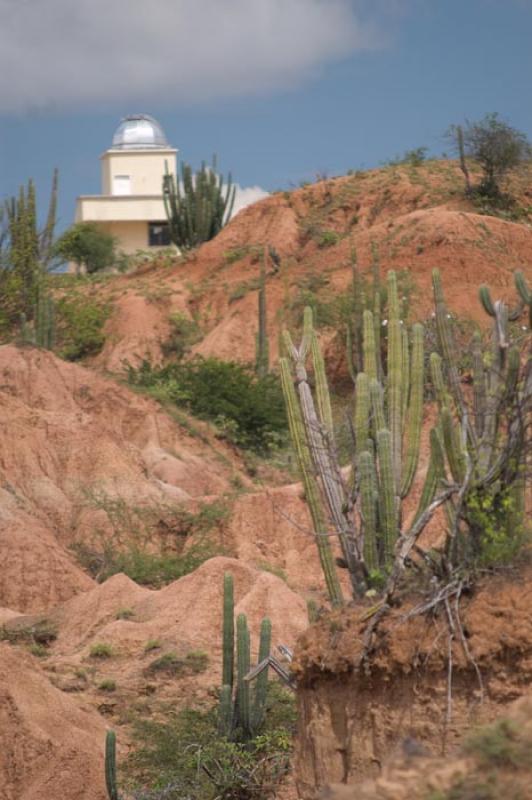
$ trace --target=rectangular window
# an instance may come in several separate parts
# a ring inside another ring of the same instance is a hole
[[[171,243],[169,227],[167,222],[150,222],[148,225],[149,228],[148,233],[148,243],[150,247],[161,246],[170,246]]]
[[[113,178],[113,195],[131,195],[131,181],[129,175],[114,175]]]

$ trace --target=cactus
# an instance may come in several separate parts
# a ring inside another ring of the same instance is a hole
[[[108,731],[106,736],[105,749],[105,781],[109,800],[119,800],[119,796],[117,788],[116,777],[116,734],[112,731]]]
[[[508,323],[511,313],[502,301],[493,301],[487,287],[482,286],[479,291],[480,302],[492,321],[491,347],[484,350],[479,332],[474,335],[472,344],[473,366],[473,391],[471,404],[464,396],[459,386],[455,385],[452,394],[454,404],[445,392],[442,363],[448,376],[457,376],[453,350],[449,348],[449,324],[438,274],[433,278],[440,336],[441,358],[433,354],[431,358],[431,371],[439,405],[439,421],[444,447],[443,479],[447,480],[447,470],[455,483],[461,486],[462,502],[458,510],[448,507],[455,531],[450,552],[453,559],[480,555],[484,522],[477,522],[478,510],[493,509],[490,519],[495,520],[509,540],[514,536],[515,521],[521,514],[514,515],[513,510],[521,508],[524,488],[521,467],[526,439],[526,415],[532,401],[532,368],[529,356],[523,361],[518,347],[509,345]],[[516,288],[522,287],[522,275],[516,274]],[[526,294],[520,292],[522,300],[526,302]],[[464,523],[470,535],[465,536]],[[507,509],[505,520],[501,510]]]
[[[266,307],[266,250],[265,248],[261,259],[259,280],[258,299],[258,331],[256,337],[256,348],[255,371],[259,377],[265,377],[269,371],[269,343],[266,325],[267,320]]]
[[[299,470],[302,477],[306,500],[312,520],[321,566],[323,571],[330,600],[333,606],[343,605],[343,597],[339,581],[336,572],[330,543],[327,533],[319,486],[313,469],[311,455],[307,444],[305,429],[297,396],[295,391],[287,358],[280,358],[280,364],[281,378],[286,407],[290,433],[296,454]]]
[[[379,312],[380,285],[374,277],[373,311],[366,308],[362,316],[363,338],[363,371],[356,375],[355,388],[353,477],[350,482],[345,481],[340,470],[326,403],[320,398],[322,384],[326,386],[323,360],[313,328],[310,309],[305,312],[304,334],[300,347],[296,348],[286,334],[287,351],[293,360],[297,393],[286,357],[282,363],[283,387],[289,414],[298,418],[297,430],[290,426],[296,451],[305,451],[307,461],[302,474],[306,488],[310,475],[314,486],[310,505],[313,518],[329,519],[339,541],[343,558],[341,563],[347,567],[355,597],[370,588],[376,573],[391,570],[395,546],[400,536],[400,503],[409,493],[413,484],[419,456],[422,418],[424,361],[423,342],[424,331],[421,325],[414,326],[411,345],[400,319],[396,276],[392,272],[388,276],[388,308],[389,324],[387,368],[379,381],[381,367],[377,355],[375,317]],[[310,354],[313,360],[317,386],[313,396],[306,376],[305,361]],[[324,571],[328,587],[334,580],[329,563]]]
[[[257,678],[254,692],[245,678],[250,670],[250,638],[246,615],[240,614],[237,619],[236,630],[236,675],[234,667],[235,639],[233,578],[227,572],[224,576],[223,593],[223,663],[222,676],[223,684],[220,691],[218,711],[218,732],[227,738],[231,738],[236,733],[246,740],[253,738],[258,732],[263,723],[266,706],[266,699],[268,687],[268,669],[263,670]],[[265,617],[261,622],[259,653],[259,663],[269,656],[271,645],[271,622]]]
[[[217,173],[216,157],[213,157],[212,167],[207,167],[204,161],[199,171],[193,174],[191,166],[182,162],[180,180],[167,172],[163,179],[163,198],[172,241],[181,250],[187,250],[213,238],[230,219],[234,203],[236,187],[232,183],[230,174],[224,186],[224,178]]]
[[[55,339],[55,312],[53,299],[49,293],[40,285],[37,291],[37,298],[34,315],[34,328],[35,344],[40,347],[50,350],[54,349]]]
[[[234,670],[234,589],[233,578],[231,574],[225,572],[223,587],[223,657],[222,686],[226,685],[233,686]]]
[[[529,312],[529,317],[528,324],[531,330],[532,328],[532,290],[529,289],[525,278],[521,270],[517,270],[514,274],[515,285],[518,293],[523,303],[528,306]]]

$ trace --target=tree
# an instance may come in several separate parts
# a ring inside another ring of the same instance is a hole
[[[460,158],[463,170],[465,162],[464,156],[468,156],[480,164],[483,174],[481,182],[477,189],[480,194],[494,198],[501,195],[500,182],[510,170],[531,157],[532,149],[525,134],[517,130],[501,119],[497,113],[489,113],[476,123],[467,121],[464,127],[455,125],[451,127],[448,133]],[[468,176],[465,171],[466,181]]]
[[[102,230],[96,224],[79,222],[73,225],[59,238],[54,248],[54,253],[57,257],[66,261],[73,261],[79,269],[83,265],[88,273],[93,273],[113,264],[116,256],[116,241],[114,236]]]
[[[181,250],[186,250],[194,247],[215,237],[222,228],[230,219],[234,203],[236,189],[229,174],[224,187],[224,177],[216,172],[216,158],[213,157],[212,167],[207,167],[204,161],[200,170],[194,174],[189,164],[182,163],[180,180],[175,176],[167,173],[163,180],[163,193],[171,240]]]

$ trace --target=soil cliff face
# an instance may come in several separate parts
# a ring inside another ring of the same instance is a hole
[[[532,588],[528,572],[505,583],[497,578],[469,598],[462,600],[460,614],[465,639],[457,629],[450,639],[445,616],[418,616],[404,619],[409,607],[397,609],[378,626],[367,658],[360,664],[368,622],[360,622],[363,610],[353,609],[326,617],[302,635],[296,654],[300,719],[296,747],[296,770],[298,791],[304,800],[314,798],[320,787],[335,783],[358,784],[362,779],[378,777],[386,761],[410,742],[420,742],[427,752],[436,756],[451,752],[466,730],[473,725],[492,719],[511,701],[527,693],[532,675]]]

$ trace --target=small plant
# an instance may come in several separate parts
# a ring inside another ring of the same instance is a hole
[[[185,665],[194,673],[200,673],[205,671],[208,668],[209,658],[206,652],[197,650],[198,651],[190,651],[185,658]]]
[[[49,656],[49,651],[47,647],[43,644],[33,643],[29,648],[29,652],[33,655],[39,658],[43,658]]]
[[[144,652],[146,652],[147,653],[160,648],[162,645],[160,641],[156,639],[152,639],[147,641],[144,647]]]
[[[228,250],[224,252],[223,256],[226,264],[230,265],[239,261],[246,257],[249,252],[249,246],[240,246]]]
[[[146,670],[148,673],[165,673],[174,676],[182,674],[185,668],[185,661],[181,658],[179,658],[175,652],[171,651],[164,654],[150,663]]]
[[[55,307],[56,325],[56,347],[61,357],[67,360],[74,361],[99,353],[105,342],[103,327],[109,315],[109,307],[93,300],[86,296],[79,293],[72,292],[58,300]]]
[[[116,691],[116,682],[111,679],[105,679],[98,684],[98,689],[101,691],[110,693]]]
[[[131,619],[134,615],[135,612],[132,609],[128,608],[123,608],[118,611],[115,616],[117,620],[127,620]]]
[[[101,643],[94,643],[91,647],[89,653],[89,657],[96,659],[107,659],[111,658],[114,654],[114,650],[110,644],[99,642]]]
[[[161,345],[161,349],[165,357],[172,357],[179,361],[187,354],[192,346],[202,339],[202,335],[198,323],[181,312],[177,312],[170,315],[169,320],[171,331],[169,336]]]
[[[532,752],[530,748],[530,744],[523,735],[523,731],[517,723],[511,720],[503,718],[490,725],[480,729],[471,735],[467,740],[465,746],[466,753],[474,755],[485,767],[515,768],[532,767]]]
[[[337,232],[331,230],[327,230],[322,232],[318,240],[318,248],[327,248],[335,245],[339,242],[341,237]]]

